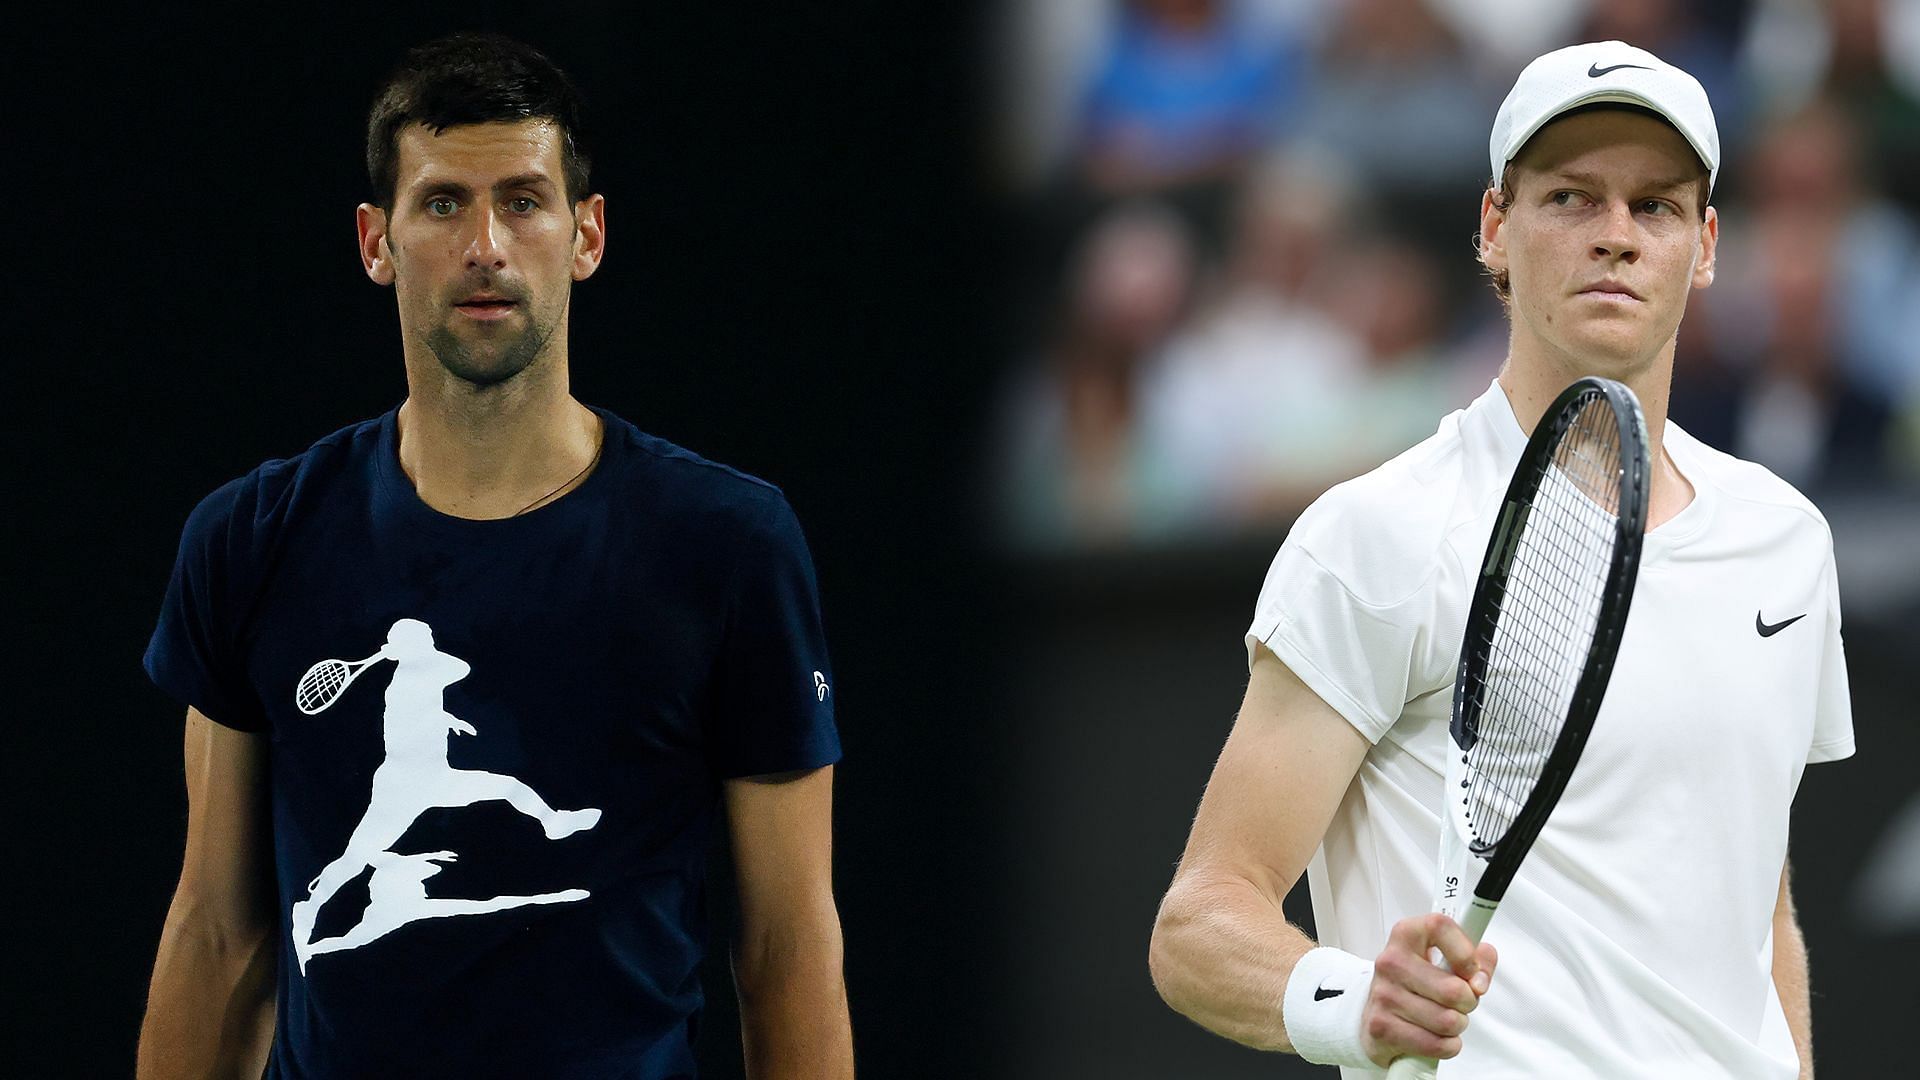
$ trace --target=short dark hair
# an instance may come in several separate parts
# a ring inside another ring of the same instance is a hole
[[[541,52],[503,35],[488,33],[459,33],[412,48],[390,75],[370,110],[367,127],[366,164],[375,204],[390,210],[396,196],[399,131],[414,123],[430,127],[436,135],[455,125],[545,118],[559,126],[564,136],[562,151],[565,189],[570,202],[585,198],[589,192],[590,158],[582,143],[582,99],[570,78]]]
[[[1500,176],[1488,187],[1493,195],[1493,208],[1504,215],[1513,204],[1518,154],[1506,163]],[[1592,111],[1615,110],[1639,113],[1671,125],[1670,121],[1653,110],[1626,103],[1602,102],[1572,109],[1554,118],[1556,120]],[[1509,272],[1485,267],[1484,258],[1479,249],[1479,233],[1477,228],[1474,239],[1476,258],[1486,270],[1494,290],[1504,306],[1511,303],[1511,285]],[[1711,175],[1702,163],[1696,182],[1696,212],[1703,222],[1709,204]]]

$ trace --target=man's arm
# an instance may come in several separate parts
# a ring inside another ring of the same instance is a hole
[[[1315,943],[1285,919],[1281,903],[1305,869],[1369,748],[1367,740],[1263,646],[1257,653],[1243,707],[1207,785],[1187,846],[1154,926],[1149,960],[1156,987],[1170,1006],[1210,1030],[1255,1048],[1293,1051],[1280,1008],[1293,967]],[[1495,961],[1491,946],[1474,947],[1452,921],[1432,914],[1401,920],[1378,959],[1363,1021],[1362,1049],[1379,1066],[1410,1052],[1443,1059],[1459,1053],[1461,1031],[1486,982],[1471,987],[1467,979],[1491,975]],[[1439,947],[1455,971],[1442,971],[1426,959],[1429,947]]]
[[[843,941],[831,881],[831,818],[832,766],[806,772],[725,781],[725,794],[739,896],[740,924],[732,953],[740,1004],[745,1063],[750,1080],[847,1080],[854,1075],[851,1030],[843,971]]]
[[[137,1074],[140,1080],[173,1078],[259,1077],[264,1069],[275,1026],[276,934],[265,782],[266,738],[221,727],[190,707],[185,723],[185,758],[189,808],[184,868],[163,928],[138,1047]]]
[[[1790,863],[1783,867],[1773,923],[1773,946],[1772,975],[1800,1061],[1800,1080],[1812,1080],[1814,1073],[1811,1040],[1811,1012],[1807,954],[1790,891]]]

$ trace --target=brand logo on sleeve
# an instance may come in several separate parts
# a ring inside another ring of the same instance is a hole
[[[830,693],[830,689],[826,679],[822,672],[816,670],[812,672],[816,699],[823,702]]]
[[[1319,1001],[1343,995],[1345,991],[1344,988],[1329,989],[1323,984],[1316,988],[1312,1000]]]

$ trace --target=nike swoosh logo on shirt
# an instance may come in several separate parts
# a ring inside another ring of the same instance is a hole
[[[1756,630],[1761,637],[1769,637],[1779,632],[1805,616],[1805,612],[1776,624],[1767,624],[1763,619],[1760,612],[1756,610]]]
[[[1603,68],[1595,64],[1591,65],[1587,74],[1591,78],[1597,78],[1613,71],[1625,68],[1631,68],[1650,71],[1655,69],[1642,65],[1624,63],[1613,65]]]

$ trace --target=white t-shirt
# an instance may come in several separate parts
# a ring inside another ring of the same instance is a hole
[[[1764,469],[1711,449],[1668,422],[1664,445],[1696,493],[1688,507],[1647,535],[1630,614],[1609,688],[1582,761],[1486,933],[1502,954],[1493,989],[1473,1015],[1462,1054],[1440,1072],[1457,1078],[1632,1077],[1792,1080],[1798,1061],[1771,976],[1772,921],[1788,840],[1789,808],[1805,764],[1848,757],[1854,748],[1830,530],[1809,501]],[[1246,641],[1262,642],[1373,743],[1307,870],[1320,943],[1373,958],[1396,920],[1432,909],[1447,726],[1466,613],[1494,514],[1526,439],[1498,382],[1467,408],[1444,418],[1436,435],[1370,473],[1331,489],[1302,514],[1270,568]],[[1798,619],[1764,638],[1758,629]]]

